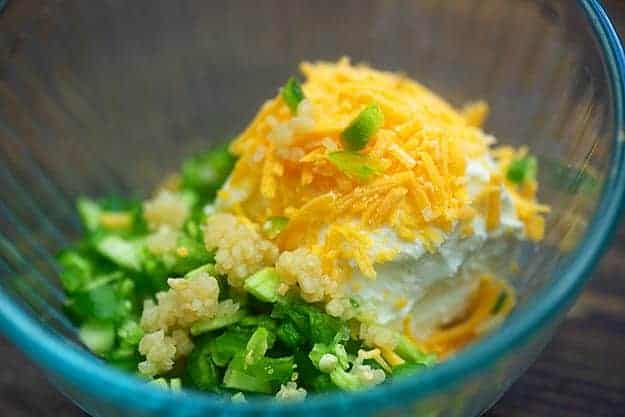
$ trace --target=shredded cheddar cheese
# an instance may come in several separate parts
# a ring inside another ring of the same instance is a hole
[[[426,352],[433,352],[444,357],[458,350],[495,325],[508,315],[516,303],[514,290],[505,282],[490,275],[483,275],[468,312],[460,320],[436,330],[424,340],[416,338],[412,334],[409,317],[404,322],[403,333]],[[501,294],[506,294],[502,301],[500,300]],[[493,309],[498,306],[498,310]]]
[[[429,250],[434,250],[457,223],[463,223],[462,234],[471,235],[470,220],[476,215],[484,215],[489,230],[499,227],[501,212],[501,193],[504,186],[509,191],[529,237],[537,240],[542,237],[544,225],[542,218],[547,209],[535,202],[536,185],[519,188],[506,182],[503,175],[494,176],[483,195],[475,203],[469,196],[466,186],[466,160],[492,154],[493,138],[479,129],[489,111],[486,103],[476,102],[459,111],[422,85],[400,74],[374,70],[364,65],[353,65],[345,57],[335,63],[326,62],[304,63],[300,67],[307,80],[302,85],[304,98],[293,112],[280,94],[265,103],[251,123],[232,143],[230,149],[239,159],[227,184],[218,195],[217,206],[260,225],[273,216],[289,217],[289,223],[274,240],[280,251],[307,248],[320,257],[324,272],[335,280],[348,278],[352,265],[347,260],[352,259],[365,276],[375,277],[374,264],[380,259],[372,259],[368,249],[366,231],[383,226],[390,226],[400,238],[410,241],[420,238]],[[344,150],[340,134],[370,104],[375,102],[383,114],[382,125],[368,138],[365,148],[358,151],[375,165],[376,176],[366,177],[351,176],[327,158],[333,152]],[[503,171],[513,155],[514,151],[502,149],[494,158]],[[392,260],[392,254],[381,258]]]

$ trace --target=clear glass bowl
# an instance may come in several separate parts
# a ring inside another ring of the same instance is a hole
[[[48,1],[24,0],[9,2],[0,19],[0,325],[3,331],[50,375],[59,388],[93,416],[383,415],[474,416],[491,406],[536,357],[583,286],[608,241],[622,205],[625,180],[623,118],[624,55],[617,36],[597,0],[532,1],[458,0],[307,2],[301,1],[227,2],[146,0],[127,2]],[[486,98],[493,111],[486,128],[504,143],[527,144],[540,159],[540,198],[554,208],[547,220],[547,237],[540,245],[521,245],[505,259],[516,258],[521,270],[512,280],[519,294],[519,306],[501,329],[434,369],[363,392],[321,395],[293,405],[264,400],[235,405],[210,395],[189,392],[174,394],[151,386],[106,366],[78,345],[74,328],[64,317],[52,254],[80,234],[71,202],[80,194],[146,193],[187,155],[234,134],[248,121],[264,98],[271,96],[302,59],[335,59],[345,54],[378,67],[405,71],[458,105],[473,99]]]

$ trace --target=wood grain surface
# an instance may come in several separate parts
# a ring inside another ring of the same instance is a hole
[[[611,247],[595,272],[593,279],[560,328],[554,339],[537,361],[513,386],[486,416],[493,417],[612,417],[625,416],[625,225],[621,225]],[[0,417],[77,417],[86,415],[47,382],[45,375],[4,339],[0,336]],[[625,33],[625,0],[613,0],[604,2],[623,37]]]

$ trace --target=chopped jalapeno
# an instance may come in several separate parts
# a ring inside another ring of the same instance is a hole
[[[341,134],[343,144],[347,150],[357,151],[363,149],[367,144],[370,138],[377,132],[384,122],[384,116],[381,109],[377,103],[372,103],[359,113],[359,114],[348,126]]]
[[[286,84],[281,90],[281,96],[285,102],[294,114],[296,113],[298,105],[304,99],[304,95],[302,90],[301,85],[298,80],[294,77],[290,77]]]

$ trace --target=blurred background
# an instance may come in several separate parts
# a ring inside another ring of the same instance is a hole
[[[491,417],[578,416],[608,417],[625,415],[625,271],[625,225],[621,225],[612,246],[595,272],[594,278],[559,330],[554,340],[531,368],[487,415]],[[4,339],[0,336],[0,354],[2,358],[0,369],[0,417],[11,417],[86,416],[49,384],[42,373]],[[625,0],[603,0],[605,5],[622,37],[625,37]],[[14,0],[7,9],[4,18],[9,18],[19,0]],[[41,18],[45,25],[45,15]]]

